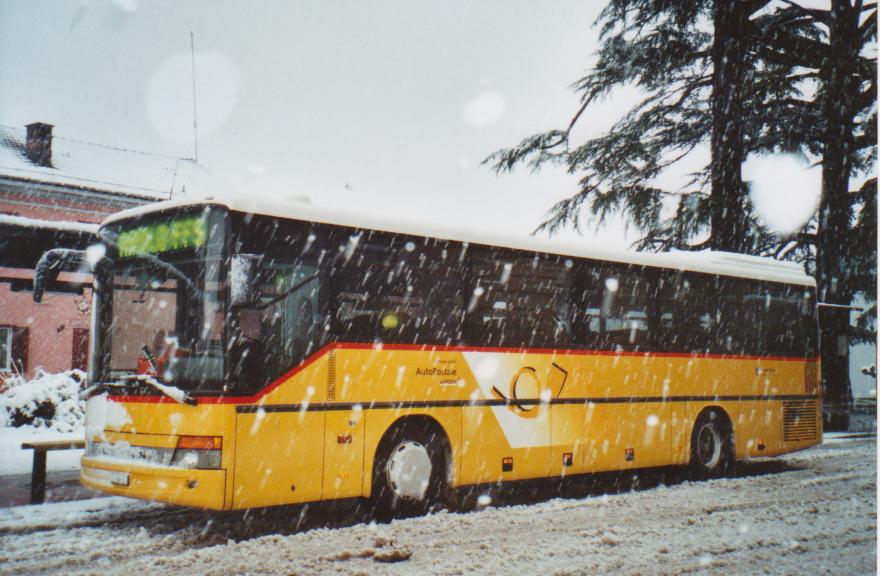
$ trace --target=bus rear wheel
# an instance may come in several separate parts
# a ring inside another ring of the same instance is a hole
[[[393,430],[381,442],[374,465],[372,499],[378,515],[396,517],[422,514],[430,510],[432,506],[439,503],[447,489],[446,470],[446,457],[443,442],[444,437],[438,437],[438,433],[430,430],[420,431],[410,430],[401,425]]]
[[[691,455],[690,468],[693,475],[697,478],[708,478],[722,476],[729,471],[734,461],[732,441],[732,429],[720,412],[713,410],[704,411],[698,418],[693,429],[691,444]]]

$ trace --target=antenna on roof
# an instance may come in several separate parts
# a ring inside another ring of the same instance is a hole
[[[195,68],[194,51],[194,34],[190,30],[191,48],[192,81],[193,107],[193,119],[194,141],[194,161],[198,163],[198,146],[197,123],[196,92]]]

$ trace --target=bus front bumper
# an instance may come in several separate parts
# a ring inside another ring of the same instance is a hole
[[[222,469],[215,470],[193,469],[153,465],[140,466],[136,463],[110,461],[99,458],[82,457],[80,481],[84,486],[107,493],[128,497],[207,509],[222,510],[224,506],[226,477],[226,471]]]

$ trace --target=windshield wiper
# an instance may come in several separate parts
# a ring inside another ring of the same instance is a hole
[[[80,399],[86,400],[97,393],[115,388],[120,388],[124,390],[129,390],[133,388],[133,384],[140,383],[146,384],[157,390],[164,395],[172,399],[181,404],[193,406],[197,406],[197,400],[184,391],[176,387],[167,385],[161,383],[152,376],[144,374],[133,374],[117,377],[116,381],[110,382],[103,382],[88,388],[79,394]]]
[[[282,300],[312,281],[318,278],[320,274],[318,272],[303,279],[270,300],[266,302],[255,304],[248,306],[243,306],[244,308],[260,310],[264,310],[270,306]]]

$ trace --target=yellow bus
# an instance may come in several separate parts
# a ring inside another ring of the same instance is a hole
[[[725,253],[637,254],[472,233],[370,219],[304,204],[283,205],[256,199],[160,203],[113,215],[100,228],[102,243],[83,254],[46,254],[35,278],[35,289],[66,260],[87,260],[94,270],[95,296],[82,484],[108,493],[216,510],[240,509],[348,498],[371,498],[385,510],[420,511],[463,487],[685,464],[702,476],[723,475],[737,459],[784,454],[820,443],[821,429],[815,283],[794,264]]]

